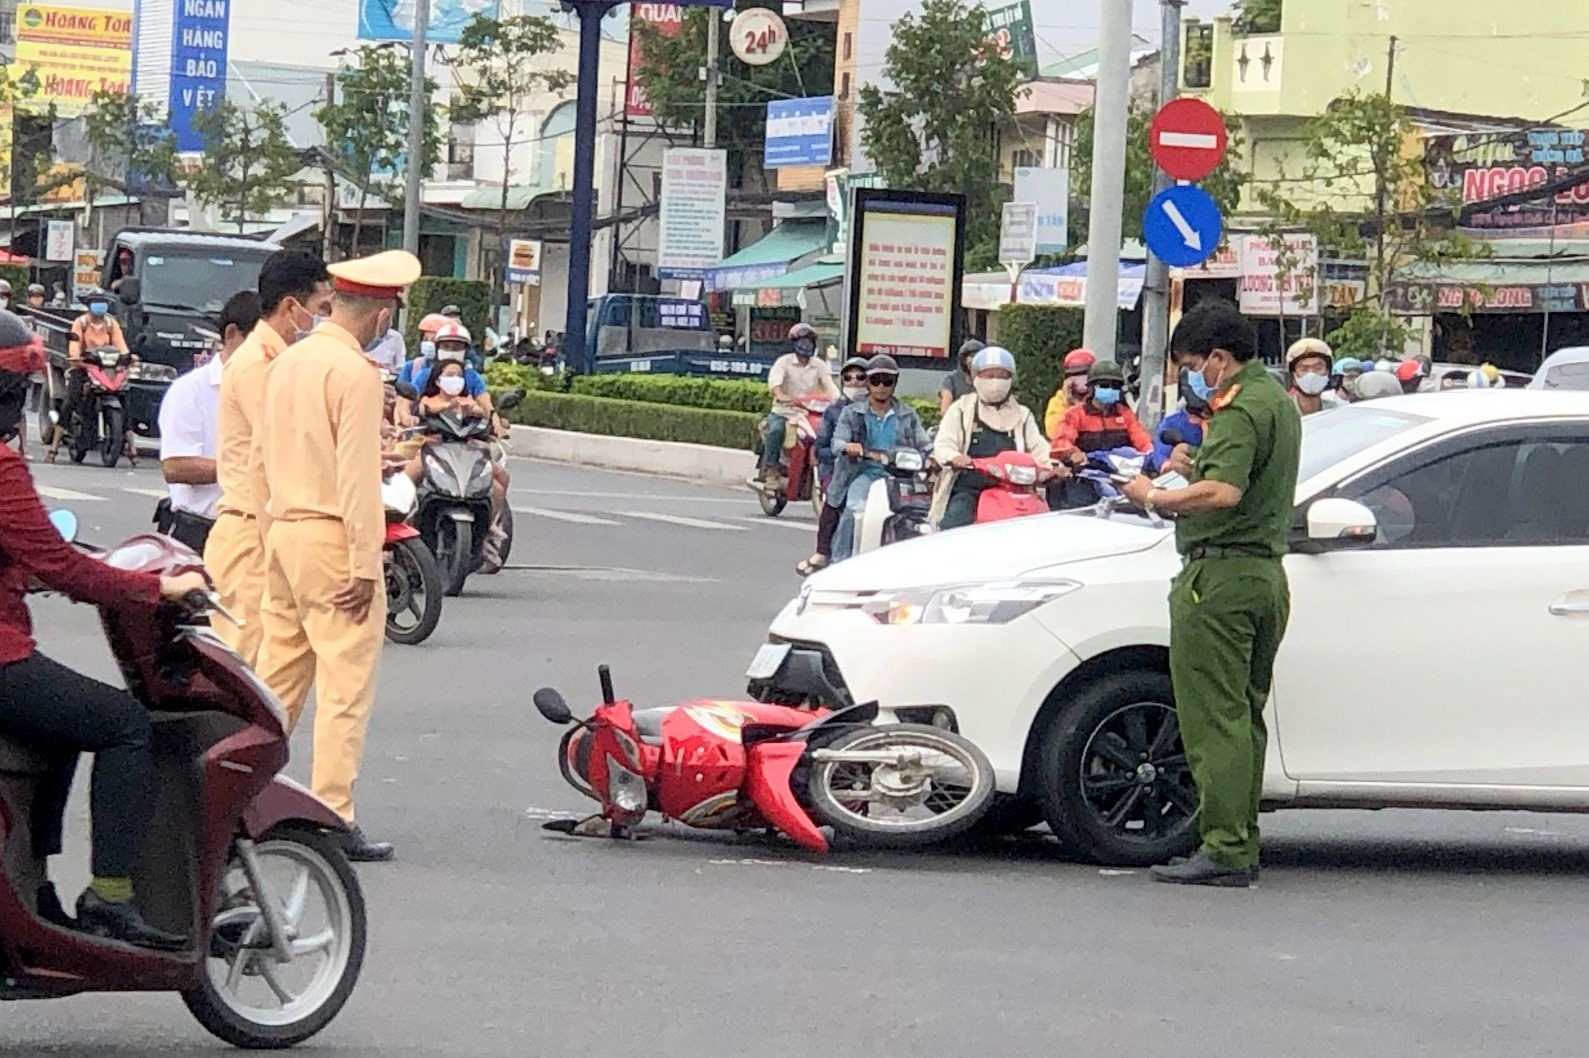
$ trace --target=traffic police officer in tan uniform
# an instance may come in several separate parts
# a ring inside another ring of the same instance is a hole
[[[364,352],[385,336],[400,307],[402,291],[421,276],[421,264],[415,256],[399,249],[329,266],[334,288],[330,318],[267,367],[262,425],[255,442],[264,470],[267,515],[264,632],[259,674],[284,703],[291,725],[300,717],[312,686],[317,690],[312,776],[313,791],[351,825],[348,854],[361,862],[391,859],[391,844],[369,842],[356,823],[353,795],[375,690],[386,611],[382,566],[384,511],[380,495],[384,393],[380,371]]]
[[[1164,882],[1246,888],[1257,880],[1259,852],[1258,820],[1267,742],[1263,712],[1270,693],[1274,663],[1289,617],[1289,590],[1281,559],[1286,552],[1300,458],[1301,420],[1295,404],[1258,359],[1256,339],[1250,324],[1228,302],[1203,302],[1182,319],[1171,342],[1176,358],[1214,409],[1202,444],[1188,467],[1184,449],[1176,455],[1192,481],[1186,488],[1164,491],[1142,476],[1125,485],[1126,497],[1146,508],[1176,515],[1176,543],[1184,564],[1170,591],[1170,669],[1180,727],[1192,774],[1200,792],[1200,848],[1193,857],[1152,868],[1153,877]]]

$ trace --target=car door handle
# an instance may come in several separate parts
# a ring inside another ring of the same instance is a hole
[[[1550,615],[1559,616],[1568,616],[1589,615],[1589,599],[1575,599],[1570,596],[1564,596],[1553,601],[1549,608]]]

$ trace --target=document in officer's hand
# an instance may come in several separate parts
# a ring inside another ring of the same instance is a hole
[[[1164,490],[1173,490],[1187,487],[1190,483],[1184,476],[1174,471],[1170,471],[1154,479],[1152,484],[1157,488]]]

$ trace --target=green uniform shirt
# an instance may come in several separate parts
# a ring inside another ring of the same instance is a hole
[[[1204,442],[1196,456],[1192,481],[1214,480],[1242,489],[1242,500],[1233,508],[1179,516],[1176,525],[1177,550],[1184,555],[1193,547],[1237,547],[1278,557],[1286,554],[1300,457],[1301,418],[1291,398],[1257,359],[1246,364],[1214,400],[1215,412],[1205,428]]]

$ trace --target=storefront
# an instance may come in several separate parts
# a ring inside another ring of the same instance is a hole
[[[821,348],[841,345],[844,266],[841,259],[828,258],[754,285],[735,288],[731,300],[741,320],[741,332],[748,335],[749,353],[753,356],[777,356],[786,350],[788,330],[794,323],[805,322],[817,331]]]

